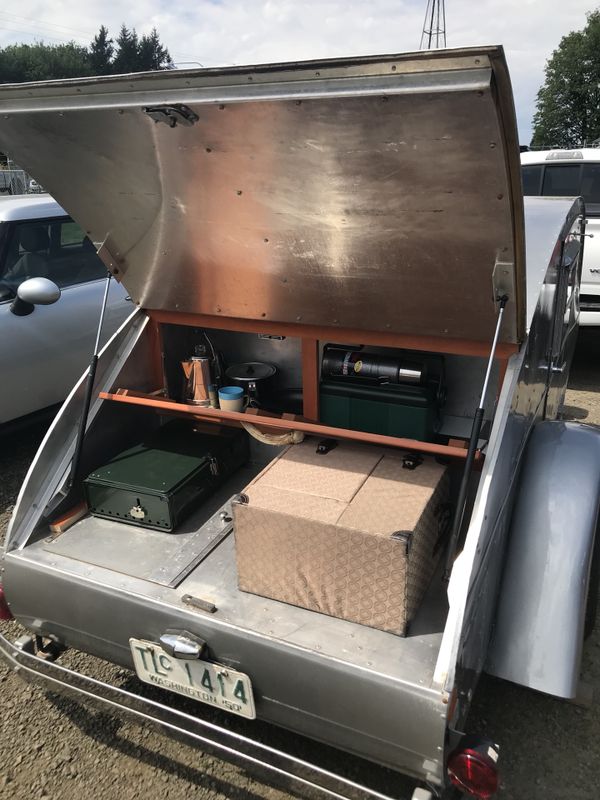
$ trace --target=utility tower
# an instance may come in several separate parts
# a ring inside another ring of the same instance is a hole
[[[420,50],[425,50],[442,48],[446,48],[445,0],[428,0],[427,5],[423,30],[421,35]]]

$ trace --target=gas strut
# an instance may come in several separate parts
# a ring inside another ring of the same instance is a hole
[[[484,404],[498,340],[505,307],[508,301],[508,295],[503,295],[499,300],[500,305],[495,333],[488,362],[481,395],[479,404],[474,416],[466,459],[459,492],[447,553],[444,577],[448,581],[452,568],[452,564],[465,512],[468,487],[482,425],[484,412]]]
[[[112,274],[109,272],[107,276],[97,332],[92,359],[88,369],[83,408],[79,423],[77,438],[73,457],[69,483],[69,489],[78,481],[83,444],[95,378],[101,335]]]

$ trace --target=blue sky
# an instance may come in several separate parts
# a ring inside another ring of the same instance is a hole
[[[102,23],[115,35],[122,22],[143,34],[156,25],[175,62],[186,66],[252,63],[364,54],[404,52],[418,49],[427,0],[254,0],[168,0],[54,0],[50,3],[45,0],[4,0],[0,6],[0,47],[11,43],[43,40],[48,43],[70,40],[87,43]],[[521,143],[529,143],[536,93],[543,79],[544,64],[565,33],[585,26],[585,14],[599,5],[592,0],[446,0],[447,45],[453,47],[487,44],[503,44],[506,50],[514,90]]]

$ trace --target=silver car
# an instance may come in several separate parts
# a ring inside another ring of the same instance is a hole
[[[0,365],[3,389],[0,393],[0,425],[61,403],[90,360],[107,271],[86,234],[67,214],[58,203],[47,195],[13,197],[0,197]],[[49,278],[60,290],[58,301],[48,305],[36,305],[32,313],[21,315],[14,313],[17,291],[29,278]],[[104,342],[112,334],[133,309],[123,288],[113,280],[111,285],[104,329]]]

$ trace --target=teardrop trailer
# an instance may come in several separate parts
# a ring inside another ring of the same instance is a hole
[[[600,441],[594,429],[557,420],[576,339],[585,210],[580,200],[523,197],[511,90],[502,48],[488,48],[68,81],[2,87],[0,144],[39,180],[90,234],[112,278],[123,282],[138,308],[98,355],[93,382],[80,379],[49,431],[24,482],[9,528],[2,565],[3,608],[31,632],[15,642],[0,638],[2,657],[26,679],[192,738],[204,748],[311,796],[384,797],[380,792],[202,717],[207,705],[288,729],[420,780],[414,797],[493,796],[497,782],[498,753],[494,743],[467,734],[470,701],[482,670],[556,697],[575,698],[585,625],[593,610],[595,546],[600,474]],[[162,688],[159,700],[99,681],[60,665],[64,648],[78,649],[135,671],[141,680]],[[241,411],[209,405],[209,390],[226,384],[229,363],[275,378]],[[184,389],[182,362],[201,361],[192,402]],[[182,693],[198,701],[196,712],[170,701]]]

